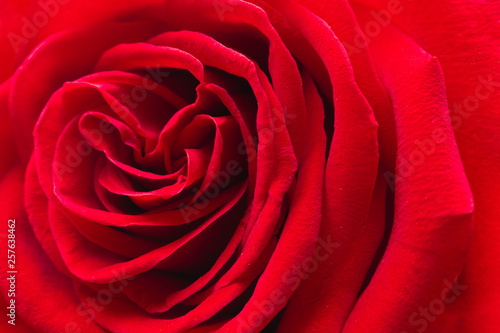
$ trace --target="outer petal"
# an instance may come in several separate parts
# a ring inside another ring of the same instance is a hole
[[[500,3],[496,1],[476,1],[472,0],[456,1],[427,1],[401,1],[402,13],[392,18],[392,22],[404,31],[429,53],[437,57],[442,67],[452,124],[463,164],[474,197],[475,207],[474,231],[470,248],[462,275],[467,287],[465,294],[447,308],[446,312],[436,320],[450,320],[449,325],[439,331],[488,332],[496,331],[500,325],[500,317],[497,312],[500,307],[500,268],[497,264],[500,260],[500,249],[498,242],[500,235],[500,167],[500,142],[499,138],[500,116],[498,109],[500,102]],[[377,0],[363,0],[362,2],[378,10],[387,9],[391,1]],[[463,319],[453,319],[454,312]]]
[[[391,102],[387,94],[376,75],[369,55],[367,46],[369,41],[365,37],[362,29],[359,25],[349,4],[346,0],[327,1],[317,0],[303,0],[297,1],[323,19],[330,26],[345,48],[351,62],[356,82],[372,108],[379,127],[377,135],[379,143],[380,157],[385,166],[390,169],[394,169],[396,150],[396,140],[394,119]]]
[[[398,331],[402,329],[412,329],[420,306],[428,306],[435,300],[447,296],[447,284],[455,281],[463,266],[472,231],[472,220],[473,202],[450,124],[441,69],[437,60],[425,52],[407,36],[394,27],[389,27],[376,39],[372,40],[370,47],[376,69],[383,83],[387,88],[393,101],[398,139],[398,153],[396,165],[396,192],[394,225],[386,252],[371,282],[357,303],[344,328],[345,332],[371,331],[376,332]],[[360,9],[358,18],[363,22],[369,19],[368,12]],[[387,61],[387,51],[392,55],[391,61]]]
[[[58,332],[66,329],[70,332],[76,332],[77,327],[86,332],[104,332],[91,321],[87,322],[78,310],[79,302],[74,292],[71,280],[62,274],[53,266],[34,236],[24,211],[23,202],[23,194],[24,170],[18,163],[6,175],[0,185],[0,198],[5,206],[0,213],[2,220],[16,219],[16,264],[17,268],[16,281],[16,303],[17,314],[31,326],[42,332]],[[2,296],[7,295],[8,287],[6,277],[6,268],[3,263],[1,273],[1,282]],[[2,237],[1,246],[6,249],[6,237]]]
[[[58,32],[101,21],[112,20],[125,15],[136,14],[140,9],[151,5],[163,3],[163,0],[111,0],[104,3],[98,1],[72,0],[39,1],[33,0],[8,0],[0,2],[0,37],[0,60],[2,64],[0,68],[0,83],[8,78],[35,46],[50,35]]]
[[[285,332],[292,330],[305,331],[312,330],[331,332],[335,320],[331,315],[331,302],[336,291],[333,281],[336,271],[342,271],[345,267],[341,260],[352,247],[367,220],[378,164],[377,126],[371,108],[355,83],[352,69],[344,49],[330,28],[305,8],[294,2],[273,1],[272,5],[287,19],[289,24],[301,35],[318,54],[328,73],[333,89],[335,112],[335,129],[327,163],[325,179],[323,218],[319,238],[335,247],[341,246],[319,263],[313,274],[300,274],[299,279],[303,279],[301,286],[293,296],[286,310],[281,329]],[[352,293],[347,298],[350,307],[358,291],[354,285]],[[361,278],[357,283],[359,288],[365,275],[361,272]],[[369,260],[361,270],[368,271]],[[375,253],[378,243],[371,250]]]

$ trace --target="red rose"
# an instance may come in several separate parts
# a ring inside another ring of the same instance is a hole
[[[4,157],[0,169],[3,231],[1,246],[8,255],[0,272],[3,305],[7,312],[2,328],[46,332],[425,332],[493,332],[500,327],[499,246],[498,196],[500,163],[499,114],[494,110],[500,95],[500,5],[489,2],[342,1],[132,1],[45,0],[2,3],[0,77],[1,147]]]

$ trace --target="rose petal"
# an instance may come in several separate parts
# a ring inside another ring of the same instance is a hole
[[[33,128],[50,95],[66,81],[78,78],[90,72],[102,52],[107,48],[121,42],[142,39],[152,34],[157,28],[152,27],[150,23],[105,23],[85,29],[80,29],[76,31],[65,31],[47,38],[42,44],[38,46],[20,67],[13,78],[10,99],[10,113],[12,117],[12,123],[16,131],[16,137],[18,144],[18,149],[23,158],[27,161],[33,149],[31,142],[26,142],[24,138],[32,136]],[[74,48],[75,43],[86,47]],[[32,98],[23,98],[28,94]],[[115,38],[121,35],[123,39]]]
[[[15,219],[16,249],[16,295],[16,312],[20,319],[27,322],[36,329],[42,331],[60,331],[61,328],[71,330],[77,327],[89,332],[104,332],[93,322],[87,322],[78,313],[79,300],[74,293],[71,280],[55,268],[38,243],[33,234],[23,207],[23,194],[24,168],[18,164],[11,168],[7,174],[3,177],[0,186],[0,198],[5,205],[0,214],[3,220]],[[1,278],[0,286],[2,290],[2,297],[7,294],[8,289],[7,270],[4,265],[0,274]],[[7,248],[5,233],[1,245]],[[35,284],[32,277],[36,277]],[[40,300],[44,300],[41,304]]]
[[[377,70],[393,101],[398,139],[398,156],[396,166],[396,195],[394,225],[386,252],[370,283],[357,303],[344,328],[345,332],[378,330],[391,331],[411,328],[410,318],[413,312],[441,296],[446,280],[454,282],[463,266],[472,231],[472,220],[473,202],[450,124],[441,69],[436,59],[425,52],[413,41],[395,27],[389,26],[369,46]],[[368,10],[356,10],[361,23],[369,19]],[[386,61],[385,55],[388,50],[395,56],[391,62]],[[431,141],[429,150],[422,151],[422,142]],[[441,133],[437,141],[436,133]]]

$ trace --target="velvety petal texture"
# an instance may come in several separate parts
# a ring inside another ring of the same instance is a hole
[[[0,289],[3,308],[15,303],[1,325],[3,332],[305,332],[464,332],[495,332],[499,330],[499,187],[500,6],[494,1],[328,0],[129,0],[100,2],[79,0],[5,1],[0,4],[0,145],[3,157],[0,166],[0,216],[8,225],[0,231],[0,245],[11,257],[0,266]]]

